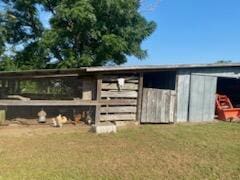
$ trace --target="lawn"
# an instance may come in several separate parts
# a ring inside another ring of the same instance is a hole
[[[220,123],[204,124],[160,125],[146,125],[121,129],[117,134],[101,135],[93,134],[82,128],[77,128],[65,127],[61,129],[47,128],[24,128],[0,129],[0,179],[65,179],[240,179],[240,123]]]

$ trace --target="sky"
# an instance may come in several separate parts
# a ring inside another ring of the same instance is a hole
[[[160,0],[160,2],[156,8],[152,11],[141,11],[142,15],[148,19],[156,22],[157,28],[155,32],[142,43],[142,48],[148,50],[148,57],[144,60],[139,60],[133,57],[129,57],[127,65],[143,65],[166,64],[212,63],[213,63],[219,60],[230,60],[234,62],[240,62],[240,0]],[[48,26],[48,21],[50,14],[42,13],[40,16],[45,25]],[[144,0],[149,3],[157,1],[155,0]]]
[[[157,29],[141,46],[148,51],[148,56],[145,60],[141,61],[135,58],[130,57],[127,65],[143,65],[166,64],[177,64],[200,63],[213,63],[219,60],[230,60],[234,62],[240,62],[240,0],[162,0],[158,6],[154,11],[141,13],[149,20],[154,20],[157,24]]]

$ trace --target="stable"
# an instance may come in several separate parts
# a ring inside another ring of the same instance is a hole
[[[117,122],[128,121],[143,123],[163,123],[212,121],[215,117],[215,103],[216,93],[228,95],[236,107],[240,107],[240,97],[239,93],[240,87],[240,64],[226,63],[228,64],[208,64],[174,65],[136,66],[126,67],[122,66],[104,67],[86,67],[75,69],[54,69],[13,72],[0,72],[0,108],[6,112],[6,118],[10,120],[16,118],[35,118],[38,112],[44,109],[50,118],[62,114],[72,119],[80,114],[80,118],[86,117],[90,118],[92,124],[98,124],[104,122]]]

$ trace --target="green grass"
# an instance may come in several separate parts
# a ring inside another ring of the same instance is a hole
[[[0,140],[0,179],[87,179],[190,179],[240,179],[240,124],[230,123],[212,123],[214,124],[182,125],[147,125],[134,128],[128,128],[120,130],[117,134],[101,135],[80,131],[72,131],[64,132],[65,128],[42,136],[40,132],[29,135],[12,136],[8,135],[2,136]]]

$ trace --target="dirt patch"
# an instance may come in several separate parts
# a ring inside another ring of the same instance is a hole
[[[52,125],[48,124],[38,124],[24,125],[15,123],[11,123],[6,126],[0,126],[0,136],[3,137],[3,136],[14,137],[28,136],[39,135],[43,136],[46,135],[58,133],[65,133],[84,132],[88,132],[91,128],[92,127],[83,124],[75,125],[71,124],[67,124],[60,128],[53,127]]]

